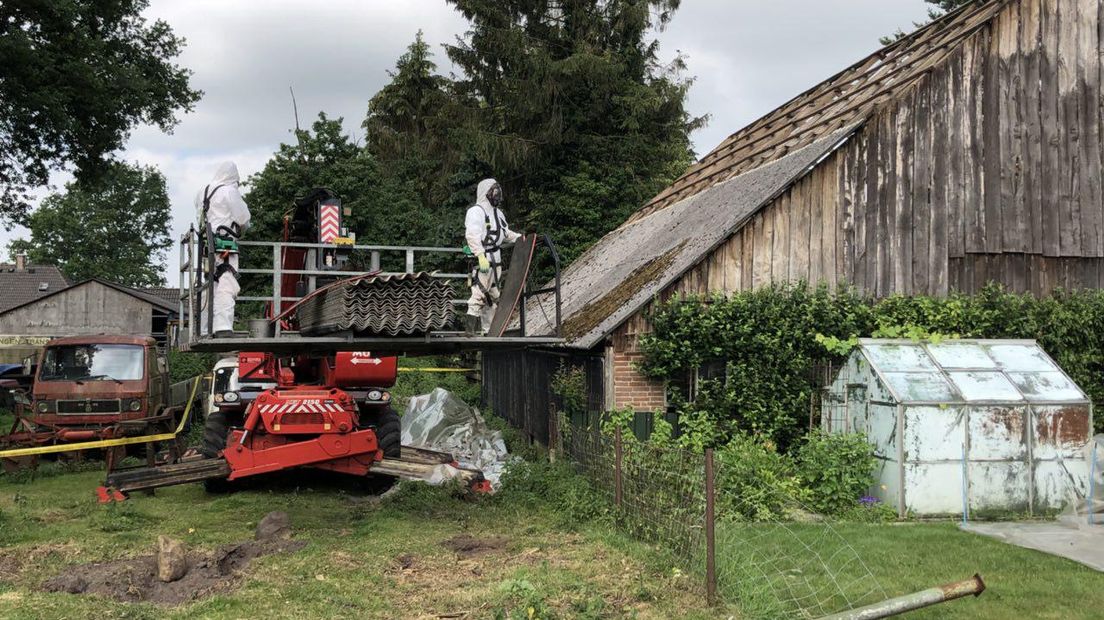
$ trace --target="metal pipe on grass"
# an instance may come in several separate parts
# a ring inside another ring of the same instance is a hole
[[[824,617],[819,620],[872,620],[889,617],[971,595],[978,596],[985,590],[985,585],[980,575],[976,574],[971,578],[963,581],[956,582],[891,599],[864,607]]]

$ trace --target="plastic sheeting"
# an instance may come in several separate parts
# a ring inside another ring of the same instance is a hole
[[[408,402],[402,421],[402,444],[451,454],[462,466],[478,468],[496,491],[508,458],[508,454],[500,432],[489,429],[478,411],[450,392],[440,387],[428,394],[412,397]],[[447,470],[443,470],[429,480],[430,484],[440,484],[449,479]]]

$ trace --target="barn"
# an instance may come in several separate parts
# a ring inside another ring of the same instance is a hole
[[[43,344],[46,339],[57,337],[102,334],[152,336],[163,346],[167,343],[178,313],[178,303],[169,302],[166,293],[156,290],[149,292],[98,279],[89,279],[54,291],[0,312],[0,339],[8,338]]]
[[[592,406],[653,411],[665,407],[664,386],[636,373],[637,338],[650,329],[646,318],[652,302],[677,294],[725,293],[789,281],[851,285],[868,295],[972,293],[990,282],[1043,296],[1056,288],[1098,288],[1104,279],[1104,205],[1102,201],[1102,4],[1097,0],[988,0],[971,3],[861,60],[730,136],[615,230],[610,232],[563,272],[564,347],[556,351],[487,355],[484,366],[487,405],[519,421],[538,440],[548,424],[548,393],[520,397],[503,385],[547,385],[543,375],[554,362],[586,363],[600,385],[590,385]],[[548,296],[529,300],[526,333],[551,334]]]

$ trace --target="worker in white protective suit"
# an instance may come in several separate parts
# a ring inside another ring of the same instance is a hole
[[[206,334],[208,325],[208,300],[212,305],[211,330],[215,337],[232,337],[236,300],[240,290],[238,268],[238,239],[250,224],[250,212],[239,191],[239,172],[233,161],[220,164],[211,182],[198,193],[195,201],[201,232],[206,235],[208,230],[212,232],[214,238],[208,239],[207,248],[215,254],[214,286],[212,294],[203,298],[202,313],[200,320],[200,334]]]
[[[509,229],[501,207],[503,196],[502,188],[494,178],[483,180],[477,185],[476,204],[468,209],[465,219],[465,240],[476,262],[470,275],[471,296],[468,301],[466,331],[470,333],[486,333],[489,329],[500,294],[499,284],[502,274],[501,249],[504,244],[514,243],[521,235]]]

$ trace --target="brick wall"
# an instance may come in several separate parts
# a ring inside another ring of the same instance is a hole
[[[662,383],[643,376],[636,370],[635,365],[643,357],[639,352],[619,351],[616,346],[607,351],[612,356],[613,394],[615,408],[631,407],[637,411],[663,411],[666,405],[664,387]]]

